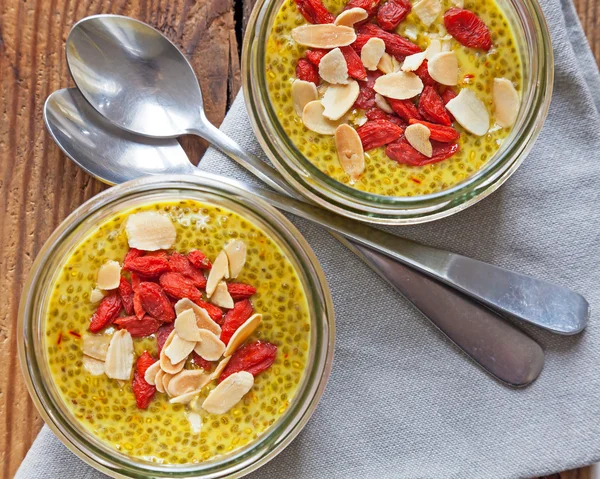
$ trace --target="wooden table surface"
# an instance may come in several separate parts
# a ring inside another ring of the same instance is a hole
[[[204,94],[208,118],[219,125],[240,86],[239,53],[243,28],[254,0],[0,0],[0,105],[2,116],[0,125],[0,289],[2,296],[0,303],[0,479],[11,479],[43,423],[29,398],[19,370],[16,341],[16,320],[22,286],[37,253],[54,228],[75,208],[105,188],[77,167],[63,155],[47,134],[42,117],[43,102],[54,90],[72,85],[64,56],[64,43],[71,25],[80,18],[97,13],[117,13],[131,16],[149,23],[163,32],[185,52],[198,74]],[[596,58],[600,62],[600,0],[574,0]],[[199,159],[206,147],[200,139],[186,138],[182,141],[191,158]],[[588,468],[553,476],[565,479],[588,478]]]

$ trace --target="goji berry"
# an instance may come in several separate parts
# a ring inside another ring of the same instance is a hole
[[[296,77],[301,80],[311,82],[318,86],[320,82],[320,79],[317,67],[304,57],[298,60],[296,68]]]
[[[98,332],[112,323],[118,316],[121,310],[122,306],[121,300],[119,296],[116,292],[111,292],[102,299],[98,307],[92,316],[89,328],[90,332],[94,333]]]
[[[335,18],[326,8],[320,0],[296,0],[297,6],[300,12],[308,22],[315,24],[325,24],[334,22]]]
[[[409,99],[399,100],[395,99],[387,98],[388,103],[390,106],[399,117],[409,122],[412,119],[421,119],[421,116],[413,102]]]
[[[125,278],[121,277],[119,286],[118,290],[123,307],[127,315],[132,315],[135,313],[134,304],[134,292],[131,285]]]
[[[445,143],[455,142],[460,137],[460,133],[456,130],[450,126],[440,125],[420,120],[410,120],[410,124],[421,124],[427,127],[430,131],[430,140],[437,141]]]
[[[377,23],[385,30],[394,30],[407,16],[411,10],[411,4],[406,0],[388,0],[388,2],[380,6],[377,15]]]
[[[366,115],[367,119],[372,120],[386,120],[391,122],[403,128],[404,128],[409,124],[394,114],[390,114],[384,111],[377,107],[374,107],[367,111],[365,115]]]
[[[277,352],[277,346],[271,343],[258,341],[257,342],[248,344],[240,348],[232,355],[230,360],[218,379],[220,383],[222,381],[232,374],[241,371],[246,371],[255,376],[269,368],[275,360]]]
[[[138,319],[142,319],[146,313],[141,302],[139,291],[139,286],[141,281],[138,275],[132,272],[131,276],[132,284],[132,288],[134,292],[133,298],[133,302],[134,312]]]
[[[256,288],[250,285],[242,283],[228,283],[227,286],[228,291],[232,298],[232,299],[237,300],[246,299],[256,293]]]
[[[205,270],[209,270],[212,268],[212,264],[205,254],[198,250],[192,250],[187,254],[187,258],[193,266],[199,269]]]
[[[147,315],[140,320],[135,315],[118,318],[113,322],[121,329],[125,329],[130,333],[132,337],[146,337],[155,333],[161,325],[161,322]]]
[[[205,370],[203,371],[209,372],[212,368],[212,364],[210,361],[206,360],[199,355],[194,351],[192,353],[192,360],[194,364]]]
[[[421,94],[419,102],[419,114],[426,120],[443,125],[450,126],[452,123],[444,104],[441,98],[432,86],[425,86]]]
[[[403,136],[402,139],[387,146],[386,151],[386,155],[391,159],[399,163],[414,166],[421,166],[442,161],[454,155],[459,149],[458,144],[450,143],[439,143],[432,140],[433,154],[430,159],[416,150],[410,145]]]
[[[384,120],[370,120],[358,128],[357,132],[360,138],[365,151],[373,149],[396,141],[403,133],[403,129],[391,122]]]
[[[167,251],[163,250],[158,250],[156,251],[152,251],[148,252],[143,256],[148,257],[155,257],[169,260],[168,259],[169,256]]]
[[[186,256],[175,252],[170,256],[169,261],[171,271],[176,272],[181,274],[190,280],[194,286],[202,289],[206,287],[207,280],[201,271],[200,271],[194,267]]]
[[[210,303],[208,303],[202,300],[197,300],[199,301],[194,301],[198,306],[206,310],[208,314],[211,319],[219,324],[222,324],[223,316],[223,311],[218,307]]]
[[[123,262],[123,267],[126,268],[127,263],[132,260],[140,257],[144,255],[144,252],[140,250],[135,248],[131,248],[126,255]]]
[[[424,85],[431,86],[436,86],[437,82],[430,76],[428,69],[428,61],[424,60],[414,73],[421,79]]]
[[[138,289],[142,306],[145,311],[151,316],[162,322],[172,322],[175,318],[175,314],[174,309],[162,288],[158,284],[149,282],[141,282]]]
[[[137,407],[141,409],[146,409],[149,405],[156,392],[156,388],[145,381],[145,376],[146,370],[157,361],[146,351],[137,360],[132,384],[132,388],[136,401]]]
[[[444,24],[449,34],[463,45],[472,48],[478,48],[488,51],[492,45],[491,35],[489,30],[485,23],[474,13],[468,10],[454,7],[448,10],[444,15]]]
[[[356,52],[351,46],[344,46],[339,48],[346,60],[349,76],[358,80],[366,80],[367,76],[367,72],[364,66],[360,57]]]
[[[356,43],[364,45],[368,39],[375,37],[382,39],[384,41],[387,53],[402,61],[406,56],[421,52],[421,48],[400,35],[386,31],[376,25],[371,23],[367,23],[359,27]]]
[[[227,344],[235,332],[253,313],[253,307],[249,300],[245,299],[235,303],[233,308],[226,313],[222,326],[222,331],[220,337],[221,341]]]
[[[306,58],[314,65],[318,67],[322,58],[328,53],[328,50],[322,49],[315,49],[311,50],[307,50],[305,53]]]
[[[170,296],[177,299],[187,298],[194,302],[199,300],[202,296],[200,292],[191,281],[180,273],[170,272],[160,276],[159,283],[165,292]]]
[[[450,100],[456,98],[457,94],[452,88],[444,88],[440,95],[445,106]]]
[[[170,271],[169,263],[167,257],[155,256],[144,256],[140,257],[134,258],[124,263],[124,269],[147,278],[151,278],[159,276],[163,273]]]
[[[158,355],[159,353],[159,356],[169,336],[174,329],[174,323],[165,323],[160,326],[155,334],[157,342]]]
[[[363,8],[367,13],[370,16],[374,15],[376,10],[379,5],[381,0],[349,0],[344,9],[347,10],[353,8]]]
[[[359,95],[357,99],[354,104],[353,108],[358,108],[367,110],[371,108],[375,105],[375,93],[374,89],[375,81],[383,74],[378,71],[370,71],[367,73],[367,77],[366,81],[359,81]]]

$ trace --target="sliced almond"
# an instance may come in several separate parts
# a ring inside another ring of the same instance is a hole
[[[226,345],[214,334],[206,330],[201,330],[201,341],[196,344],[194,351],[204,359],[208,361],[216,361],[220,359],[226,349]]]
[[[448,39],[450,40],[443,40],[441,43],[441,51],[444,52],[449,52],[453,50],[452,45],[452,39]]]
[[[362,62],[366,69],[373,71],[377,69],[377,66],[385,52],[385,44],[383,40],[379,38],[373,37],[368,40],[363,47],[361,51],[361,58]]]
[[[206,289],[206,293],[209,298],[213,293],[218,283],[223,279],[229,278],[229,265],[228,258],[225,252],[221,251],[215,260],[209,274],[207,281]]]
[[[161,368],[157,373],[154,379],[154,384],[156,388],[157,391],[161,393],[165,393],[165,390],[163,384],[163,377],[168,373],[165,373]]]
[[[352,27],[330,24],[306,24],[295,28],[291,31],[291,35],[294,40],[301,45],[313,48],[333,49],[334,48],[349,45],[356,40],[356,33]]]
[[[347,63],[344,56],[339,48],[335,48],[323,56],[319,64],[319,74],[321,78],[331,84],[346,84],[349,80]]]
[[[211,303],[222,308],[230,309],[234,307],[234,302],[228,290],[227,285],[225,281],[218,282],[218,284],[210,298]]]
[[[186,415],[187,418],[189,423],[190,423],[190,427],[195,434],[197,434],[201,432],[202,426],[202,419],[200,415],[198,413],[194,412],[187,412]]]
[[[376,106],[387,113],[392,114],[393,110],[387,101],[383,96],[376,92],[375,97],[375,102]]]
[[[83,354],[101,361],[105,361],[111,337],[110,335],[90,334],[84,334],[82,340],[82,350]]]
[[[432,145],[429,139],[431,133],[428,127],[421,124],[414,124],[408,126],[405,130],[404,134],[406,139],[412,147],[422,154],[430,158],[432,157]]]
[[[402,65],[401,70],[406,72],[409,71],[414,71],[418,69],[424,61],[426,56],[426,52],[420,52],[406,57]]]
[[[241,371],[228,376],[225,380],[218,384],[216,388],[211,391],[203,403],[201,407],[211,414],[223,414],[227,412],[239,402],[245,394],[249,392],[254,383],[254,378],[252,374],[246,371]]]
[[[420,78],[415,74],[411,72],[400,72],[383,75],[377,79],[374,86],[374,90],[378,93],[386,97],[394,99],[407,99],[412,98],[421,93],[423,89],[423,84]]]
[[[169,401],[170,403],[175,404],[188,404],[195,399],[196,399],[201,392],[201,390],[196,390],[171,398]]]
[[[165,355],[168,357],[172,364],[176,364],[180,362],[185,360],[188,356],[194,349],[196,341],[189,341],[182,338],[176,331],[169,345],[164,347],[165,351]]]
[[[175,376],[176,375],[172,374],[165,373],[162,378],[162,385],[164,389],[165,393],[167,393],[170,397],[171,395],[169,392],[169,385],[171,381]]]
[[[230,356],[223,358],[218,364],[214,371],[211,373],[210,377],[210,381],[218,379],[221,374],[229,362],[231,358],[231,356]]]
[[[455,6],[459,8],[464,8],[464,0],[451,0],[451,3]]]
[[[99,376],[105,374],[105,362],[86,355],[84,355],[82,361],[84,369],[88,372],[93,376]]]
[[[417,40],[418,36],[418,30],[417,25],[413,24],[409,24],[405,27],[404,32],[404,36],[405,36],[411,40]]]
[[[381,58],[376,68],[385,74],[392,73],[395,71],[394,66],[393,58],[390,54],[384,53]]]
[[[262,320],[262,314],[254,314],[249,318],[238,328],[230,339],[224,352],[224,356],[231,356],[246,339],[251,336],[253,332],[257,329]]]
[[[419,18],[424,25],[428,27],[435,22],[442,10],[442,6],[440,0],[420,0],[414,4],[412,10]]]
[[[131,248],[135,248],[146,251],[153,251],[171,248],[175,242],[176,238],[176,229],[169,217],[155,212],[148,211],[134,214],[129,216],[125,227],[128,239],[128,243]]]
[[[317,100],[319,97],[316,85],[312,82],[296,79],[292,84],[291,90],[292,100],[294,104],[294,108],[297,115],[301,117],[303,110],[307,103]]]
[[[368,15],[367,11],[362,8],[358,7],[354,7],[344,11],[337,16],[334,22],[335,25],[339,25],[351,27],[355,24],[362,21],[367,19]]]
[[[105,294],[102,290],[98,288],[94,288],[91,292],[89,297],[90,303],[95,304],[99,302],[104,298]]]
[[[323,114],[325,109],[321,102],[317,100],[309,103],[305,106],[302,117],[303,123],[308,129],[314,132],[326,135],[334,135],[337,127],[343,122],[341,120],[333,121],[326,118]]]
[[[116,261],[109,260],[101,266],[98,272],[97,283],[98,288],[105,290],[111,290],[116,288],[119,286],[121,277],[121,268],[120,264]]]
[[[197,324],[195,312],[191,309],[189,309],[177,314],[174,324],[174,329],[181,338],[187,341],[196,342],[200,340],[199,332],[200,330]]]
[[[161,369],[165,372],[171,374],[176,374],[182,370],[185,364],[185,359],[177,363],[172,363],[170,359],[166,354],[166,348],[169,347],[177,333],[174,331],[172,331],[165,343],[161,351],[160,356],[160,361]]]
[[[440,84],[452,86],[458,84],[458,62],[456,53],[452,51],[442,52],[435,55],[428,61],[428,71],[431,77]]]
[[[170,396],[175,397],[194,391],[200,390],[207,384],[210,382],[210,375],[205,373],[203,370],[183,370],[173,377],[165,387],[165,389]]]
[[[463,88],[456,97],[447,103],[446,107],[460,125],[471,133],[478,136],[482,136],[486,134],[489,128],[489,114],[485,105],[477,96],[473,91],[467,88]]]
[[[119,330],[113,334],[106,353],[105,368],[106,375],[110,378],[126,381],[130,379],[134,358],[134,351],[132,338],[130,334],[127,330]]]
[[[441,45],[441,41],[437,38],[433,38],[432,40],[431,38],[429,45],[425,51],[425,59],[429,60],[442,51]]]
[[[247,253],[247,247],[244,241],[240,240],[235,240],[225,246],[224,250],[228,258],[229,264],[229,278],[236,278],[240,273],[245,265]],[[311,85],[315,85],[311,83]],[[302,111],[304,107],[302,107]]]
[[[147,383],[151,385],[155,385],[155,382],[158,372],[161,371],[160,362],[161,361],[157,361],[147,368],[145,374],[144,373],[144,378]]]
[[[512,126],[516,121],[520,106],[520,101],[519,96],[512,82],[507,79],[501,78],[495,78],[492,90],[494,105],[495,120],[498,125],[504,128]]]
[[[185,298],[178,301],[175,305],[176,314],[179,315],[183,312],[190,309],[194,312],[196,319],[196,324],[199,329],[206,329],[212,332],[218,336],[221,334],[221,327],[213,320],[210,317],[206,310],[200,307],[188,299]]]
[[[360,90],[358,83],[354,80],[351,80],[347,85],[331,85],[325,93],[321,101],[324,107],[323,116],[330,120],[338,120],[344,116],[352,107],[358,97]]]
[[[348,125],[342,124],[336,129],[335,139],[339,162],[344,170],[353,180],[357,180],[364,171],[365,165],[364,153],[361,140],[355,129]]]

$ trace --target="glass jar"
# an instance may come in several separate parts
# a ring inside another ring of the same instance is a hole
[[[242,76],[245,101],[253,129],[267,156],[288,182],[304,195],[324,207],[348,217],[374,223],[396,225],[422,223],[451,215],[483,199],[502,185],[516,170],[530,151],[547,115],[552,93],[554,70],[553,53],[549,31],[539,3],[535,0],[496,0],[512,26],[521,57],[523,73],[523,87],[520,112],[511,132],[495,155],[477,172],[457,185],[437,193],[408,197],[384,196],[361,191],[334,180],[316,167],[298,150],[285,133],[270,100],[267,84],[265,62],[267,41],[276,16],[284,0],[258,0],[247,26],[242,57]]]
[[[300,431],[310,418],[323,392],[330,371],[333,356],[335,327],[332,300],[324,275],[314,254],[305,240],[294,226],[280,213],[262,200],[231,182],[204,172],[202,177],[176,176],[148,177],[115,186],[86,202],[65,219],[46,242],[35,261],[25,284],[19,309],[18,332],[19,359],[29,392],[40,414],[51,429],[70,450],[90,465],[112,477],[142,478],[240,477],[261,466],[284,449]],[[189,199],[222,206],[253,222],[274,240],[295,267],[307,297],[311,322],[311,335],[307,364],[302,381],[288,408],[272,426],[250,444],[232,452],[198,464],[176,465],[151,463],[122,453],[98,439],[81,425],[66,406],[54,383],[48,363],[45,328],[50,292],[60,268],[78,243],[102,222],[121,211],[152,202],[179,199]]]

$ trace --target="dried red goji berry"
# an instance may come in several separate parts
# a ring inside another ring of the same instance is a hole
[[[468,10],[452,7],[444,15],[444,24],[449,34],[463,45],[472,48],[478,48],[488,51],[492,45],[491,35],[489,30],[485,23],[474,13]]]
[[[432,141],[433,150],[433,154],[430,159],[416,150],[410,145],[403,136],[400,140],[387,146],[386,153],[389,158],[399,163],[414,166],[421,166],[442,161],[454,155],[459,149],[458,144],[450,143],[441,143]]]
[[[410,120],[410,124],[421,124],[427,127],[430,131],[430,140],[439,141],[439,142],[448,143],[457,141],[460,136],[459,132],[450,126],[436,124],[421,120]]]
[[[139,293],[139,286],[141,281],[138,275],[132,272],[131,277],[132,283],[132,288],[134,292],[133,298],[133,302],[134,312],[138,319],[142,319],[146,313],[144,310]]]
[[[210,303],[205,302],[202,300],[197,300],[199,301],[194,301],[198,306],[206,310],[211,319],[219,324],[222,324],[223,318],[223,311],[218,307]]]
[[[381,0],[349,0],[344,9],[347,10],[353,8],[363,8],[367,13],[370,16],[374,15],[376,10],[379,5]]]
[[[169,263],[172,271],[181,274],[190,280],[194,286],[202,289],[206,287],[207,280],[201,271],[200,271],[193,266],[187,257],[175,252],[169,257]]]
[[[131,248],[126,255],[123,262],[123,267],[126,268],[127,263],[132,260],[140,257],[144,255],[144,252],[140,250],[135,248]]]
[[[393,30],[404,20],[411,10],[411,5],[408,0],[388,0],[388,2],[380,6],[377,15],[377,23],[385,30]]]
[[[407,121],[414,119],[421,119],[421,116],[413,102],[409,99],[400,100],[388,98],[386,98],[390,106],[399,117]]]
[[[366,115],[367,119],[372,120],[386,120],[391,122],[403,128],[405,128],[408,124],[404,120],[393,114],[390,114],[384,111],[377,107],[374,107],[367,111],[365,115]]]
[[[162,288],[158,284],[149,282],[143,282],[139,285],[138,290],[143,308],[149,315],[158,320],[164,322],[172,322],[175,318],[175,314],[174,309]]]
[[[346,60],[349,76],[358,80],[366,80],[367,76],[367,72],[364,66],[360,57],[356,52],[351,46],[344,46],[339,48]]]
[[[187,298],[194,302],[198,301],[202,296],[200,292],[191,281],[180,273],[170,272],[160,276],[159,282],[164,291],[170,296],[177,299]]]
[[[323,49],[315,49],[311,50],[307,50],[305,53],[306,58],[314,65],[318,67],[322,58],[329,52],[329,50]]]
[[[130,333],[132,337],[146,337],[155,333],[161,325],[163,323],[148,315],[144,316],[140,321],[135,315],[118,318],[113,322],[121,329],[125,329]]]
[[[168,259],[169,256],[167,251],[163,250],[158,250],[156,251],[152,251],[148,252],[143,256],[148,257],[155,257],[164,259]]]
[[[311,82],[318,86],[320,82],[320,79],[317,67],[305,58],[298,59],[296,70],[296,77],[301,80]]]
[[[194,364],[200,367],[205,371],[207,372],[211,371],[212,367],[212,363],[210,361],[206,360],[199,355],[194,351],[192,353],[192,360]]]
[[[132,384],[132,388],[136,401],[137,407],[141,409],[146,409],[149,405],[156,391],[156,387],[147,383],[144,377],[147,369],[157,361],[146,351],[137,360]]]
[[[118,290],[123,307],[127,315],[132,315],[135,313],[134,306],[134,293],[131,285],[125,278],[121,277],[119,286]]]
[[[326,8],[320,0],[296,0],[297,6],[300,12],[308,22],[315,24],[325,24],[334,22],[335,18]]]
[[[157,342],[158,354],[160,355],[166,341],[171,333],[174,329],[174,323],[165,323],[160,326],[155,334]]]
[[[228,283],[227,286],[228,291],[232,298],[232,299],[237,300],[246,299],[256,293],[256,288],[250,285],[242,283]]]
[[[361,44],[364,45],[369,38],[376,37],[381,39],[384,41],[387,53],[402,61],[406,56],[421,52],[421,48],[400,35],[386,31],[376,25],[371,23],[367,23],[358,28],[358,32],[357,39],[354,43],[358,42],[357,46]]]
[[[443,90],[440,95],[445,106],[450,100],[456,98],[457,94],[452,88],[450,88],[446,87],[448,88],[443,89]]]
[[[367,77],[366,81],[359,81],[359,95],[352,108],[360,108],[366,110],[372,108],[375,104],[375,93],[374,89],[375,81],[383,74],[378,71],[370,71],[367,73]]]
[[[426,120],[443,125],[450,126],[452,122],[441,98],[432,86],[425,86],[421,94],[419,102],[419,114]]]
[[[157,256],[145,256],[134,258],[124,263],[124,269],[147,278],[151,278],[159,276],[163,273],[170,271],[169,263],[167,257]]]
[[[220,338],[226,345],[235,332],[253,313],[253,307],[249,300],[245,299],[235,303],[233,308],[226,313],[222,326],[222,330]]]
[[[209,270],[212,268],[212,264],[205,254],[198,250],[192,250],[187,254],[187,258],[193,266],[199,269],[205,270]]]
[[[358,128],[357,132],[360,138],[365,151],[373,149],[396,141],[403,133],[403,129],[391,122],[384,120],[370,120]]]
[[[258,341],[246,345],[237,350],[232,356],[219,378],[219,383],[232,374],[241,371],[246,371],[255,376],[269,368],[275,360],[277,352],[277,346],[271,343]]]
[[[122,306],[121,300],[119,296],[116,292],[111,292],[102,299],[98,307],[92,316],[89,328],[90,332],[94,333],[98,332],[112,323],[118,316],[121,310]]]
[[[439,84],[430,76],[428,70],[428,61],[424,60],[414,73],[421,79],[424,85],[431,86],[435,86]]]

